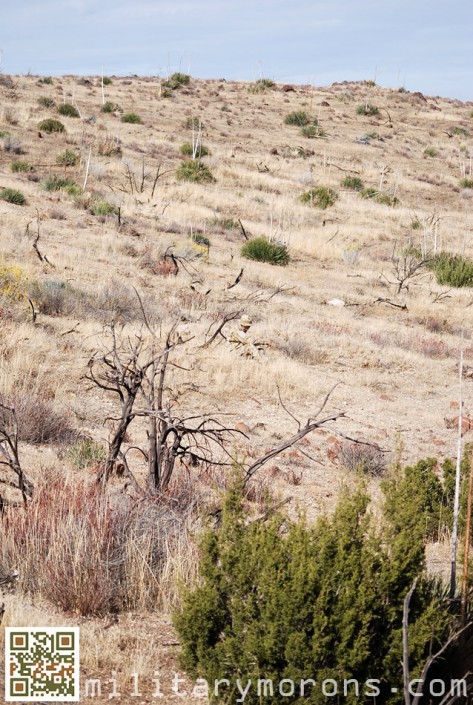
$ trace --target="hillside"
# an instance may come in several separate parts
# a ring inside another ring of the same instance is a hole
[[[433,272],[424,266],[403,279],[416,254],[443,250],[473,256],[471,209],[473,191],[460,180],[471,179],[473,104],[380,88],[371,82],[336,84],[330,87],[282,86],[191,79],[187,85],[165,87],[158,78],[114,77],[102,87],[100,78],[59,77],[48,82],[33,76],[0,77],[0,189],[18,189],[26,199],[24,206],[0,200],[0,394],[22,408],[25,422],[57,413],[59,430],[45,443],[33,433],[19,446],[23,465],[34,482],[52,466],[72,478],[91,477],[98,456],[79,470],[69,449],[79,434],[106,448],[110,421],[118,413],[115,400],[85,379],[92,354],[104,344],[107,326],[126,324],[125,333],[132,336],[144,327],[140,300],[151,323],[165,335],[177,323],[189,342],[178,350],[168,379],[181,415],[208,414],[246,432],[231,439],[232,452],[248,464],[291,435],[317,410],[332,387],[325,411],[344,415],[264,467],[257,477],[304,508],[311,519],[334,504],[341,484],[354,481],[351,439],[366,442],[375,469],[399,457],[405,463],[427,456],[455,456],[459,390],[458,363],[463,340],[465,414],[472,410],[473,347],[471,324],[472,289],[438,285]],[[226,315],[236,315],[221,331],[227,336],[237,327],[237,314],[253,319],[252,333],[270,344],[258,359],[243,358],[221,335],[205,346]],[[208,155],[201,158],[214,179],[203,184],[177,180],[175,171],[188,159],[179,149],[196,138],[200,124]],[[240,251],[246,237],[269,237],[287,244],[291,261],[284,267],[244,259]],[[336,201],[324,210],[299,199],[304,192],[321,187],[336,191]],[[146,441],[145,425],[136,424],[126,442],[135,448]],[[284,123],[287,114],[306,112],[311,130]],[[131,449],[128,460],[139,478],[146,468],[140,451]],[[65,131],[49,133],[39,123],[51,117],[62,122]],[[63,103],[76,105],[78,118],[57,113]],[[139,123],[123,122],[124,114],[137,114]],[[21,171],[12,171],[11,163],[26,162]],[[379,478],[370,478],[373,493],[377,494]],[[58,187],[58,179],[71,179],[66,189]],[[114,478],[113,485],[120,492],[124,482]],[[224,484],[220,470],[212,479]]]

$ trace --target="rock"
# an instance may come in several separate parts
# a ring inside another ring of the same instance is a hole
[[[342,307],[345,306],[345,301],[337,298],[335,298],[328,301],[327,304],[330,305],[338,307]]]
[[[251,430],[247,424],[241,421],[241,422],[236,423],[234,428],[241,433],[242,433],[248,436],[251,434]]]

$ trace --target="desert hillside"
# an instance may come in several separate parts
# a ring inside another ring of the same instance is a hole
[[[472,258],[473,104],[378,87],[373,82],[341,83],[326,87],[273,85],[265,80],[250,84],[221,80],[162,81],[156,78],[86,77],[0,76],[0,211],[0,398],[20,408],[25,430],[18,449],[23,467],[33,484],[52,468],[73,480],[93,477],[106,452],[109,435],[119,409],[116,398],[87,379],[91,359],[109,343],[110,323],[126,338],[143,334],[149,324],[163,343],[174,325],[181,339],[168,369],[169,401],[183,418],[204,414],[238,430],[227,442],[232,454],[247,466],[296,432],[327,400],[322,414],[340,416],[266,464],[256,477],[305,509],[311,519],[332,506],[343,483],[355,481],[361,451],[375,496],[383,466],[397,460],[406,463],[431,455],[440,459],[456,455],[460,349],[464,350],[465,441],[469,440],[469,411],[473,411],[472,288],[438,284],[433,270],[423,263],[441,251]],[[242,245],[261,236],[286,247],[291,259],[285,267],[242,257]],[[140,449],[146,442],[146,425],[136,421],[126,439],[128,464],[140,481],[147,468]],[[252,319],[251,335],[266,343],[256,356],[245,356],[228,341],[243,314]],[[198,465],[190,471],[203,483],[224,484],[224,470],[211,472]],[[194,145],[201,154],[201,172],[186,179]],[[116,492],[134,493],[121,477],[110,480]],[[7,502],[19,501],[17,492],[0,487]],[[59,120],[64,131],[49,131],[52,120]],[[52,428],[46,439],[40,430],[47,419]],[[12,603],[11,624],[19,608]]]

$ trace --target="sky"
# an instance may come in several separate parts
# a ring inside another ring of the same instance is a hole
[[[370,79],[383,86],[423,92],[427,94],[473,101],[473,2],[467,0],[235,0],[50,0],[0,0],[0,70],[5,73],[18,74],[58,75],[62,74],[99,75],[104,71],[106,75],[165,75],[180,70],[198,78],[250,80],[265,77],[284,83],[300,83],[321,86],[337,81]]]

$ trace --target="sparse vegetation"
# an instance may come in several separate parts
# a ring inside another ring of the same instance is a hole
[[[22,192],[16,189],[10,188],[0,189],[0,199],[7,202],[11,204],[23,206],[26,205],[27,201],[26,198]]]
[[[299,199],[302,203],[311,205],[324,210],[334,205],[339,196],[336,191],[327,187],[317,187],[319,188],[314,188],[307,191],[302,194]]]
[[[50,133],[60,133],[65,132],[65,126],[61,122],[53,118],[49,118],[42,121],[38,124],[38,129],[43,132]]]
[[[283,122],[287,125],[291,125],[301,127],[311,124],[316,126],[317,121],[309,116],[305,111],[295,111],[286,115]]]
[[[199,158],[207,156],[210,154],[209,149],[205,146],[200,144],[193,146],[190,142],[186,142],[180,146],[179,150],[182,155],[195,157]]]
[[[80,439],[71,446],[67,454],[67,458],[76,469],[80,470],[98,465],[104,462],[106,458],[106,452],[103,445],[94,441],[90,438],[87,437]]]
[[[326,136],[325,131],[318,125],[311,124],[301,127],[301,135],[307,138],[320,138]]]
[[[99,197],[95,197],[97,198],[93,198],[89,209],[91,214],[95,216],[104,216],[117,215],[118,211],[117,207],[106,200]]]
[[[435,148],[431,147],[428,147],[424,149],[424,155],[431,157],[436,157],[438,154],[437,150]]]
[[[473,189],[473,178],[469,178],[465,177],[460,180],[460,185],[462,188]]]
[[[3,150],[8,153],[19,155],[23,154],[24,152],[21,142],[17,139],[8,135],[9,134],[5,133],[7,135],[4,140],[3,145]]]
[[[54,108],[56,105],[55,100],[49,97],[41,96],[38,100],[38,104],[43,107],[49,109]]]
[[[123,123],[132,124],[141,124],[141,117],[137,114],[133,112],[131,112],[122,115],[121,120]]]
[[[118,104],[113,102],[108,101],[103,104],[103,105],[101,109],[103,113],[122,112],[123,112],[121,108]]]
[[[67,187],[76,185],[73,179],[66,177],[61,176],[57,174],[53,174],[47,177],[41,184],[43,190],[48,191],[57,191],[63,189]]]
[[[59,106],[57,110],[60,115],[66,117],[76,118],[80,118],[80,114],[76,107],[69,103],[64,103]]]
[[[380,111],[378,107],[374,105],[368,103],[358,106],[357,110],[357,114],[365,116],[375,116],[379,115]]]
[[[270,79],[266,78],[260,78],[253,83],[248,86],[248,91],[251,93],[261,93],[266,91],[275,87],[275,82]]]
[[[358,177],[354,176],[346,176],[341,183],[342,187],[359,192],[363,191],[364,185],[363,180]]]
[[[28,172],[32,170],[32,168],[28,162],[23,160],[16,160],[12,162],[11,161],[10,167],[12,172],[17,173],[24,173]]]
[[[78,164],[79,160],[79,156],[75,150],[67,149],[59,153],[56,157],[56,164],[67,167],[68,166],[74,166]]]
[[[281,244],[271,242],[266,238],[260,237],[251,239],[242,246],[241,251],[242,256],[248,259],[269,263],[274,265],[285,266],[289,263],[290,259],[288,250],[286,246]]]
[[[176,178],[180,181],[187,181],[195,183],[211,183],[215,181],[215,179],[207,166],[203,162],[198,159],[189,159],[181,163],[176,171]]]
[[[161,82],[162,87],[172,91],[177,90],[183,86],[190,84],[190,76],[186,74],[179,72],[175,72],[167,79]]]

